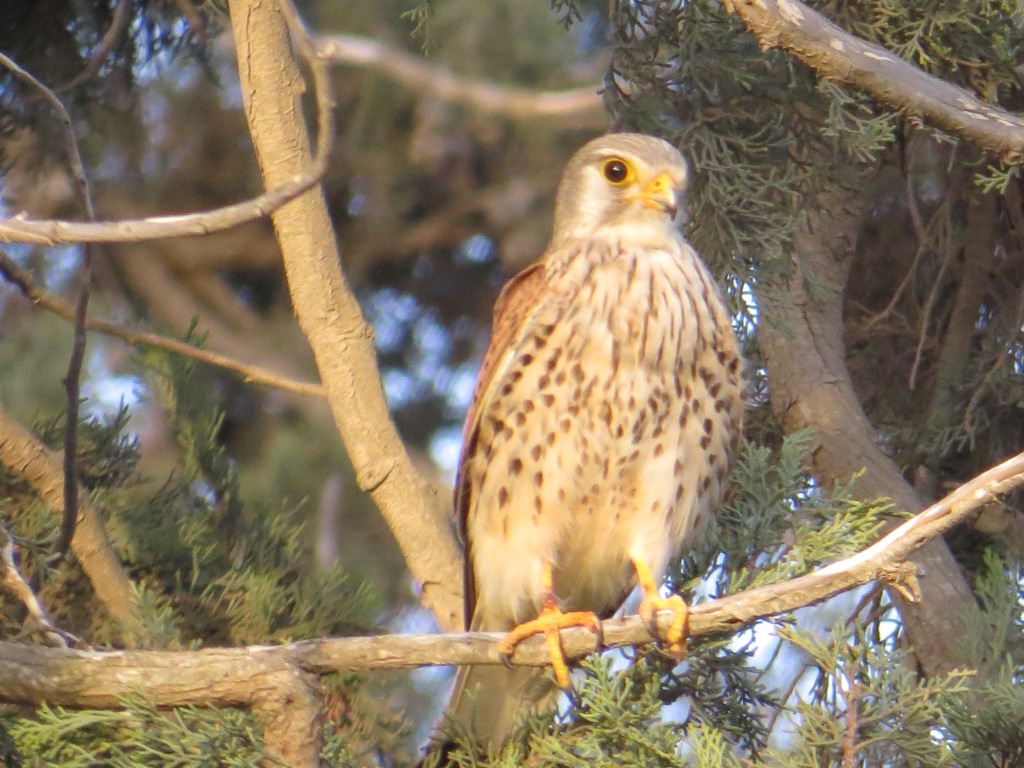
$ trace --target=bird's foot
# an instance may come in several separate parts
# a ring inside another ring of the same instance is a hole
[[[658,631],[657,620],[659,611],[668,610],[673,612],[673,620],[665,637],[666,647],[669,654],[679,658],[683,657],[686,652],[686,638],[688,630],[689,607],[680,595],[674,594],[666,598],[656,592],[652,594],[646,594],[639,607],[639,615],[648,626],[652,636],[658,637]]]
[[[641,619],[647,624],[652,637],[658,638],[657,615],[660,610],[670,610],[673,614],[673,621],[665,638],[668,653],[679,658],[685,655],[686,649],[685,641],[688,630],[689,607],[680,595],[674,594],[666,598],[661,596],[659,585],[655,580],[651,571],[643,560],[634,557],[633,562],[638,582],[643,594],[643,598],[638,610]]]
[[[510,657],[519,643],[528,638],[540,634],[544,634],[557,684],[564,689],[569,687],[569,670],[561,647],[559,630],[579,626],[586,627],[600,636],[600,622],[595,613],[587,611],[562,612],[553,598],[546,600],[544,607],[537,618],[514,627],[499,643],[498,650],[503,657]]]

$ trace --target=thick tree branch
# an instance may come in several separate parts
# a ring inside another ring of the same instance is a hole
[[[497,648],[503,634],[478,632],[441,635],[404,635],[310,640],[277,647],[212,648],[195,651],[126,651],[104,652],[57,649],[0,641],[0,701],[32,705],[43,703],[77,707],[120,708],[124,697],[142,693],[159,707],[196,705],[249,706],[280,680],[299,673],[317,675],[355,670],[406,669],[425,666],[503,663]],[[973,479],[863,551],[800,577],[693,606],[690,613],[689,633],[692,639],[732,632],[751,623],[823,601],[849,589],[880,579],[912,595],[916,591],[917,575],[907,559],[915,550],[980,510],[998,496],[1024,484],[1024,454],[1019,454]],[[605,648],[642,645],[652,642],[646,625],[637,615],[626,619],[605,621],[603,636]],[[519,645],[512,659],[514,664],[541,667],[551,664],[545,638],[535,637]],[[560,634],[567,658],[576,660],[596,651],[594,634],[576,627]],[[659,633],[664,636],[674,618],[669,611],[659,614]],[[290,679],[288,693],[298,684],[297,678]]]
[[[926,73],[882,47],[852,35],[797,0],[727,0],[726,7],[740,16],[763,48],[783,48],[824,78],[858,89],[909,117],[923,119],[948,132],[969,140],[1011,165],[1024,163],[1024,118],[982,101],[966,90]]]
[[[131,583],[106,536],[98,511],[91,505],[86,494],[82,492],[76,529],[70,546],[89,579],[98,598],[113,618],[124,627],[130,626],[134,619],[134,607]],[[63,515],[63,472],[60,454],[48,449],[0,408],[0,464],[26,481],[57,515]]]
[[[460,76],[448,69],[372,39],[347,35],[327,35],[318,37],[318,48],[336,64],[368,68],[420,93],[445,101],[456,103],[480,112],[518,120],[552,120],[569,123],[575,128],[605,128],[608,123],[597,85],[561,91],[538,91],[506,86]]]
[[[762,314],[758,337],[769,380],[772,405],[788,432],[812,427],[818,440],[810,455],[815,474],[823,483],[846,482],[860,474],[853,491],[862,499],[891,498],[898,509],[918,513],[924,505],[880,444],[880,438],[861,408],[846,368],[842,318],[842,297],[869,184],[864,183],[862,196],[838,190],[819,199],[817,207],[809,211],[794,240],[794,272],[786,282],[758,286],[758,299]],[[934,541],[914,556],[923,573],[920,602],[896,598],[909,636],[923,669],[929,674],[942,674],[959,666],[958,641],[963,628],[957,623],[975,601],[962,574],[943,541]]]
[[[441,627],[450,630],[461,625],[461,559],[445,509],[413,466],[392,423],[382,392],[371,331],[340,270],[340,256],[322,192],[313,190],[275,213],[272,218],[279,240],[293,306],[303,332],[310,342],[335,420],[353,466],[359,487],[370,494],[393,532],[414,578],[423,588],[423,603],[433,611]],[[286,16],[292,9],[278,0],[233,0],[229,3],[245,112],[266,185],[272,188],[308,162],[309,144],[299,98],[303,84],[291,53]],[[310,66],[318,101],[330,100],[326,64],[296,20],[293,24],[296,44]],[[332,130],[326,122],[320,132]]]

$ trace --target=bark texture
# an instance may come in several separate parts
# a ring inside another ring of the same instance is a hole
[[[450,630],[462,624],[461,557],[445,513],[445,508],[414,468],[391,421],[381,387],[371,331],[342,275],[340,255],[322,192],[317,187],[275,212],[272,218],[281,249],[294,312],[314,354],[335,421],[353,465],[359,487],[370,494],[390,526],[412,574],[423,589],[423,603],[433,611],[442,629]],[[229,3],[246,117],[267,188],[279,186],[310,165],[311,150],[301,106],[303,83],[290,46],[286,18],[277,0],[234,0]]]
[[[918,513],[925,505],[881,446],[880,436],[866,417],[850,381],[843,344],[842,297],[862,215],[864,196],[839,192],[826,196],[807,216],[794,241],[794,269],[787,283],[763,287],[759,295],[762,319],[759,331],[760,346],[768,375],[773,409],[784,423],[787,433],[811,426],[817,439],[811,455],[814,473],[822,483],[845,482],[863,471],[853,491],[863,499],[890,498],[898,509]],[[961,667],[957,646],[963,631],[961,622],[975,602],[967,581],[943,541],[937,538],[913,555],[920,579],[920,600],[911,602],[897,591],[892,594],[904,617],[906,629],[923,672],[934,676]]]

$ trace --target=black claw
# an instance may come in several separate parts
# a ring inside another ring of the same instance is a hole
[[[514,667],[511,660],[512,658],[511,654],[507,654],[499,651],[499,658],[503,666],[508,669],[513,669]]]

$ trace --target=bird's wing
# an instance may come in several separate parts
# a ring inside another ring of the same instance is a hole
[[[494,311],[491,340],[483,360],[477,383],[467,414],[463,437],[463,451],[455,486],[454,509],[459,531],[465,547],[464,592],[465,624],[469,630],[475,603],[475,585],[471,562],[469,542],[466,535],[467,516],[471,500],[471,487],[466,470],[467,457],[473,455],[478,434],[480,416],[495,390],[497,382],[511,361],[519,345],[518,340],[528,325],[528,320],[536,311],[545,275],[544,264],[539,262],[520,272],[505,285],[498,297]]]

